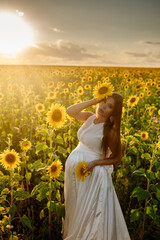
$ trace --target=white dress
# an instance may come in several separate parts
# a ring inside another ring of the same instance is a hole
[[[80,128],[77,133],[79,143],[75,149],[71,153],[68,157],[65,164],[64,185],[65,211],[65,218],[62,218],[62,235],[64,240],[130,240],[129,234],[123,214],[113,185],[111,174],[113,171],[113,165],[103,165],[94,167],[92,172],[82,183],[75,175],[75,168],[79,162],[83,161],[87,162],[103,158],[102,151],[100,147],[103,134],[103,123],[95,124],[93,122],[96,117],[95,113],[87,119]],[[111,152],[108,152],[108,158],[109,156]]]

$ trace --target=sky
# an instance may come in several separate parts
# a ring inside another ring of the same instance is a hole
[[[153,67],[160,67],[160,0],[78,0],[11,0],[0,0],[0,12],[7,11],[16,14],[23,12],[23,16],[18,16],[32,27],[34,35],[34,43],[18,53],[10,56],[0,52],[0,64],[18,64],[63,65],[96,66]]]

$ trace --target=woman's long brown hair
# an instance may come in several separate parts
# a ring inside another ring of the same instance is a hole
[[[116,146],[115,148],[115,152],[112,152],[112,158],[116,157],[119,151],[121,151],[121,144],[120,133],[121,119],[122,113],[123,99],[121,95],[113,91],[112,96],[114,99],[114,107],[113,112],[111,116],[113,116],[113,121],[110,120],[110,117],[108,118],[104,124],[103,131],[103,136],[101,145],[102,149],[106,156],[108,146],[109,148],[110,134],[111,129],[112,131],[113,125],[115,125],[115,129],[117,137],[115,142],[114,146]]]

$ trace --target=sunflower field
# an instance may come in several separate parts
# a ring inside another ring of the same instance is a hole
[[[120,93],[123,98],[123,103],[121,127],[122,163],[114,165],[114,170],[112,174],[113,183],[121,206],[130,235],[132,240],[160,240],[160,112],[160,69],[138,68],[99,67],[37,66],[6,66],[0,65],[0,72],[0,235],[1,239],[8,240],[14,239],[37,240],[43,239],[62,240],[61,230],[62,226],[62,219],[65,215],[64,192],[64,180],[65,162],[70,153],[78,145],[77,131],[83,123],[66,114],[66,108],[73,104],[85,101],[93,98],[93,93],[95,85],[102,86],[105,81],[114,85],[114,92]],[[95,112],[96,104],[84,110]]]

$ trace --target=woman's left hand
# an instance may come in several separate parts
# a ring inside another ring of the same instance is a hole
[[[96,166],[95,161],[90,161],[92,162],[88,162],[87,167],[88,172],[89,171],[93,171],[93,168]]]

